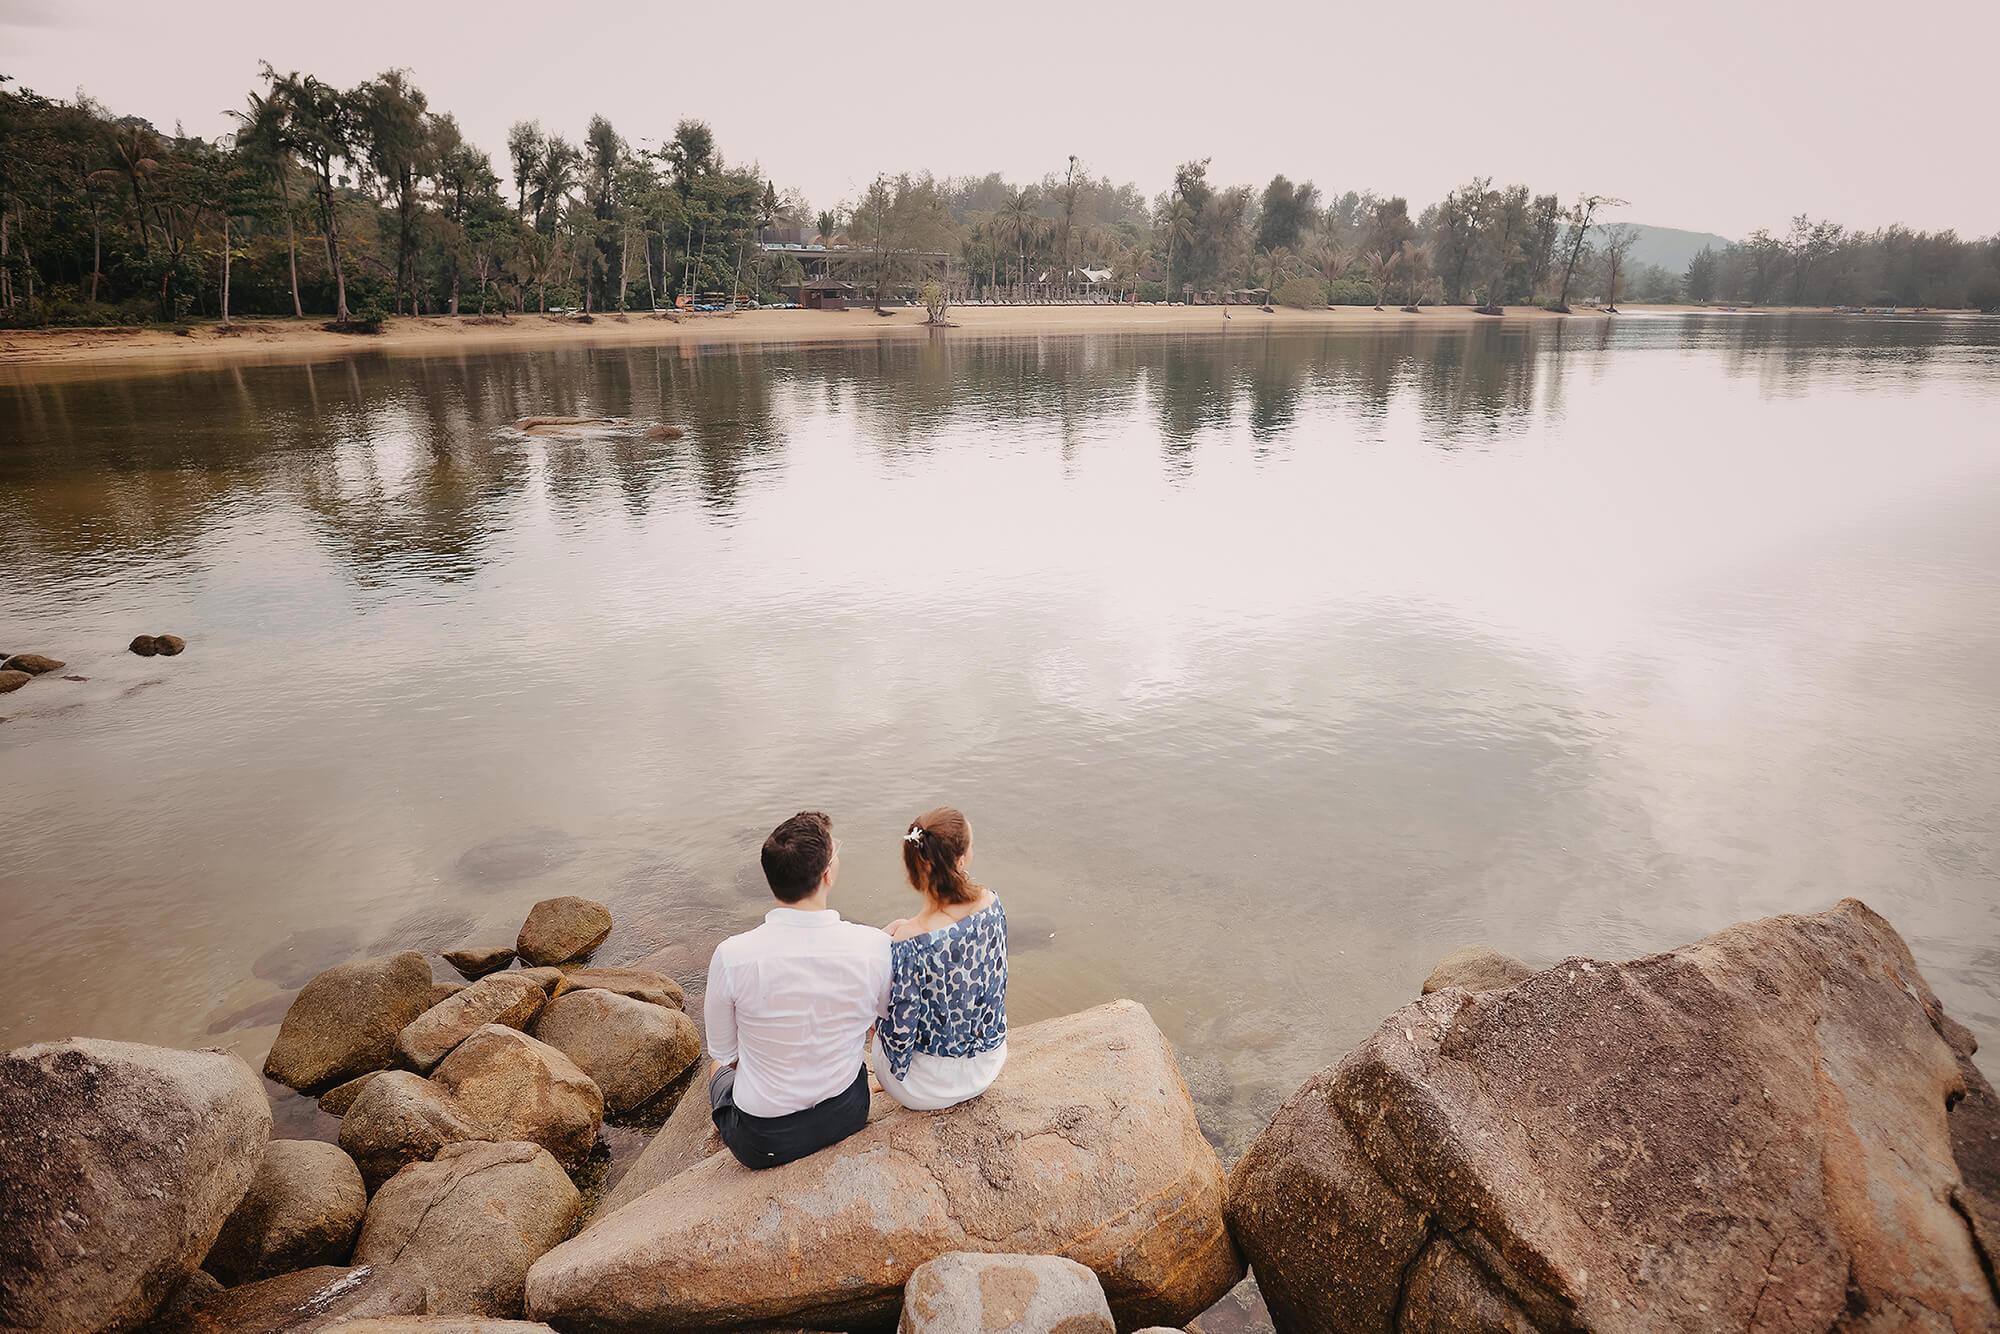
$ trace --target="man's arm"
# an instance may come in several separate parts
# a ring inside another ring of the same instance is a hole
[[[704,998],[705,1024],[709,1054],[721,1066],[733,1066],[738,1058],[738,1040],[734,999],[727,987],[727,976],[721,964],[721,952],[719,948],[711,958]]]

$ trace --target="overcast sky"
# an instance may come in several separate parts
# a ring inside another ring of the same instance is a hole
[[[1625,219],[1739,236],[1802,211],[1867,228],[1894,222],[1984,236],[2000,229],[1992,54],[2000,45],[2000,2],[1704,0],[1656,5],[1429,0],[1413,5],[828,3],[682,5],[493,0],[467,6],[415,0],[269,5],[204,0],[0,0],[0,72],[50,97],[85,90],[114,109],[209,137],[231,128],[224,115],[257,83],[260,59],[347,86],[399,65],[504,169],[506,127],[528,117],[578,139],[589,116],[601,112],[632,142],[665,138],[682,116],[709,120],[730,162],[757,161],[782,189],[797,187],[819,208],[852,198],[877,171],[924,170],[1036,179],[1077,154],[1091,171],[1159,192],[1180,160],[1212,157],[1211,180],[1263,184],[1277,171],[1330,188],[1406,194],[1415,209],[1476,174],[1571,196],[1586,190],[1630,199]]]

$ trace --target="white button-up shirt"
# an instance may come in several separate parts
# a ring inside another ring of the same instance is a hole
[[[868,1028],[887,1010],[891,978],[890,937],[874,927],[842,921],[836,910],[806,911],[781,907],[770,910],[762,926],[723,941],[713,953],[704,1003],[709,1054],[720,1064],[737,1063],[733,1097],[737,1108],[754,1117],[776,1117],[803,1110],[846,1090],[863,1066]]]

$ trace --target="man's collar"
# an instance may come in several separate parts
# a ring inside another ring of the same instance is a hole
[[[829,909],[809,911],[786,907],[776,907],[766,913],[766,924],[803,927],[814,927],[832,925],[841,920],[837,910]]]

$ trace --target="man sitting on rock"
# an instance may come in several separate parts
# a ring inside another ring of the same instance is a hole
[[[838,847],[826,814],[803,811],[780,824],[764,842],[760,861],[778,904],[759,927],[721,942],[710,963],[705,1002],[708,1051],[719,1065],[710,1082],[712,1116],[720,1137],[738,1160],[753,1169],[791,1162],[841,1140],[864,1127],[870,1103],[865,1044],[878,1013],[886,1012],[892,978],[889,936],[874,927],[843,921],[827,902],[838,873]]]

